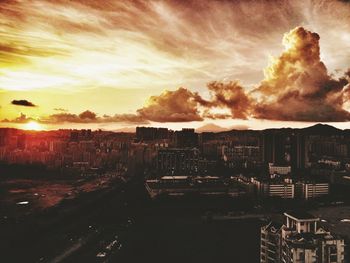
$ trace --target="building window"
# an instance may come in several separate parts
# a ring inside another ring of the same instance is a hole
[[[337,262],[337,255],[331,255],[330,258],[330,262]]]
[[[330,251],[329,249],[330,253],[331,254],[336,254],[337,253],[337,249],[336,246],[330,246]]]

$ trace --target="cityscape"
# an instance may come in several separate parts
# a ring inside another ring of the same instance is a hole
[[[343,0],[90,0],[0,0],[0,263],[60,263],[171,262],[296,263],[349,263],[350,257],[350,1]]]
[[[244,220],[255,226],[255,246],[251,245],[252,255],[259,256],[261,262],[346,262],[350,230],[349,206],[350,168],[350,130],[341,130],[325,124],[318,124],[306,128],[298,129],[235,130],[220,132],[197,132],[193,129],[186,128],[176,131],[165,128],[147,127],[136,127],[136,133],[82,130],[33,131],[4,128],[0,130],[0,150],[1,170],[4,177],[2,184],[2,218],[6,240],[13,240],[5,250],[12,254],[11,259],[25,255],[13,255],[17,238],[11,237],[12,231],[35,231],[22,229],[17,225],[24,219],[42,217],[51,220],[50,209],[58,209],[53,214],[68,210],[61,220],[67,220],[76,209],[93,209],[92,204],[111,195],[117,206],[124,202],[125,215],[114,215],[111,211],[104,215],[127,222],[117,223],[128,229],[119,230],[126,235],[141,222],[133,221],[147,216],[133,210],[150,210],[159,217],[178,216],[171,213],[188,213],[202,224],[211,226],[217,222],[237,224]],[[82,256],[83,261],[97,261],[101,259],[117,260],[126,256],[122,246],[130,244],[117,238],[108,243],[90,244],[90,239],[105,238],[104,225],[92,218],[91,225],[87,226],[86,233],[71,237],[71,233],[60,233],[57,238],[62,240],[52,240],[53,245],[60,241],[62,247],[71,246],[66,253],[55,257],[55,249],[32,250],[29,257],[33,262],[45,260],[71,262]],[[92,244],[101,250],[92,255],[88,252],[79,252],[91,249]],[[119,191],[140,198],[115,196]],[[38,242],[42,242],[45,234],[40,232]],[[61,222],[50,222],[48,227]],[[172,212],[166,216],[157,209],[167,213]],[[67,231],[64,225],[61,231]]]

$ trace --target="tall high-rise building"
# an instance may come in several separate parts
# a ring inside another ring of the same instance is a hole
[[[307,213],[297,213],[284,213],[285,221],[283,225],[276,224],[271,222],[261,228],[261,238],[260,261],[262,263],[268,263],[270,262],[281,263],[279,262],[288,263],[345,263],[344,252],[344,239],[330,232],[319,226],[320,219],[313,216]]]
[[[198,145],[198,134],[194,132],[196,131],[193,129],[186,129],[184,128],[180,131],[176,131],[175,134],[175,143],[176,147],[182,148],[185,147],[197,147]]]
[[[136,136],[138,140],[147,141],[151,140],[168,139],[169,137],[169,131],[167,128],[163,128],[145,127],[137,127],[136,130]]]
[[[263,148],[262,155],[262,160],[267,163],[273,163],[279,165],[283,165],[290,164],[291,154],[291,137],[288,133],[284,132],[276,131],[264,131],[262,137],[262,144]]]
[[[296,133],[292,136],[291,161],[292,172],[294,172],[305,168],[306,165],[307,155],[306,140],[305,135]]]

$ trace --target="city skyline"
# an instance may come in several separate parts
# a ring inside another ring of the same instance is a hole
[[[231,259],[241,262],[333,262],[344,263],[348,260],[350,230],[349,226],[350,148],[350,129],[341,130],[331,126],[319,124],[299,129],[233,130],[217,133],[204,132],[200,133],[194,129],[171,130],[167,128],[138,126],[135,133],[128,133],[86,129],[64,129],[44,131],[33,122],[27,126],[38,132],[11,128],[0,128],[0,172],[1,176],[0,211],[2,237],[0,243],[4,250],[2,260],[14,262],[82,262],[117,261],[138,262],[150,258],[155,262],[162,262],[166,259],[173,259],[177,262],[214,262],[225,262]]]
[[[126,3],[111,1],[103,6],[95,1],[79,1],[68,4],[64,1],[5,1],[0,8],[1,27],[0,54],[0,127],[14,127],[24,129],[90,128],[95,129],[133,131],[136,126],[157,126],[177,130],[183,127],[222,129],[258,129],[288,127],[302,128],[320,122],[344,129],[350,119],[350,90],[349,86],[350,30],[350,4],[345,1],[280,1],[275,3],[260,1],[210,1],[205,3],[200,1],[134,1]]]

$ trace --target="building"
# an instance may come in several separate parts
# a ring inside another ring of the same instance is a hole
[[[300,182],[296,182],[295,187],[296,197],[307,200],[313,198],[324,196],[329,194],[329,183],[320,183]]]
[[[157,161],[156,166],[158,171],[163,175],[189,175],[197,173],[199,168],[199,150],[195,148],[168,148],[164,149],[159,149],[157,153]]]
[[[295,172],[306,167],[306,163],[308,158],[307,147],[307,140],[305,135],[299,133],[295,133],[291,138],[291,165],[293,172]]]
[[[248,167],[248,163],[252,165],[255,164],[260,163],[261,159],[260,151],[260,147],[258,146],[240,145],[224,145],[220,146],[220,155],[223,160],[224,160],[228,167],[233,168],[237,166],[239,166],[244,163],[246,167],[247,165]]]
[[[151,198],[155,198],[163,196],[185,196],[190,194],[192,196],[210,196],[215,197],[220,196],[235,197],[244,196],[246,193],[246,191],[237,185],[235,181],[215,176],[163,176],[156,179],[149,179],[145,181],[145,187]]]
[[[180,131],[176,131],[175,134],[175,146],[179,148],[190,147],[198,147],[198,134],[194,132],[196,131],[193,129],[188,128],[184,128]]]
[[[297,198],[306,200],[319,197],[329,195],[329,183],[317,182],[305,182],[301,181],[293,182],[293,180],[289,178],[283,178],[275,177],[277,178],[264,180],[253,178],[251,178],[251,184],[255,185],[256,191],[259,195],[266,197],[279,197],[288,199]]]
[[[263,161],[267,163],[274,163],[280,165],[285,165],[290,164],[291,159],[290,161],[292,147],[292,143],[291,136],[286,132],[277,131],[271,130],[265,130],[262,135],[262,145],[263,149],[262,154]]]
[[[289,180],[265,180],[267,181],[258,180],[252,177],[251,182],[256,186],[257,192],[258,194],[265,197],[278,197],[286,199],[293,199],[295,196],[295,185]]]
[[[293,263],[345,263],[344,252],[344,239],[331,233],[323,228],[319,226],[320,219],[313,216],[307,213],[294,212],[292,213],[284,213],[285,222],[282,226],[272,222],[261,228],[261,238],[260,261],[262,263],[274,262]]]
[[[271,163],[269,163],[269,174],[271,175],[275,174],[282,175],[287,175],[291,173],[291,166],[287,165],[278,165]]]
[[[280,262],[280,260],[282,256],[282,237],[281,233],[282,229],[282,224],[281,224],[277,222],[273,222],[271,221],[270,223],[262,227],[261,228],[260,254],[260,261],[261,263],[274,262]]]
[[[169,137],[169,131],[167,128],[163,128],[145,127],[137,127],[136,130],[136,138],[139,140],[144,141],[157,140],[164,139],[168,139]]]
[[[317,161],[317,163],[321,165],[322,167],[331,169],[336,170],[340,169],[341,167],[341,161],[335,158],[326,158],[324,157]]]

